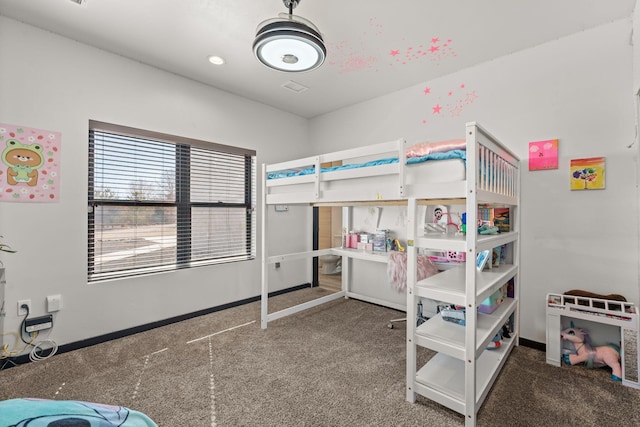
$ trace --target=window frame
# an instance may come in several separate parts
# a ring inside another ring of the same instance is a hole
[[[108,280],[126,278],[145,274],[165,272],[208,265],[240,261],[252,260],[256,258],[256,230],[257,226],[256,197],[256,151],[248,149],[119,125],[89,119],[88,140],[88,205],[87,282],[92,283]],[[95,198],[95,154],[94,135],[95,131],[129,138],[146,140],[175,145],[175,174],[175,201],[144,201],[124,199],[113,200]],[[140,267],[95,273],[95,249],[96,223],[95,209],[103,206],[142,207],[155,206],[176,208],[176,263],[165,263],[155,266]],[[197,260],[191,260],[192,226],[191,227],[192,209],[197,207],[212,208],[228,208],[245,209],[246,251],[243,255],[233,255]],[[244,157],[244,203],[212,202],[190,201],[191,185],[191,160],[184,162],[183,159],[191,159],[190,154],[192,147],[220,154]],[[181,219],[186,223],[179,223]]]

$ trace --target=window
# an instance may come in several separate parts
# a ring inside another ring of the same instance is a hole
[[[167,135],[98,122],[89,121],[88,250],[88,281],[94,281],[227,262],[255,259],[255,151]]]

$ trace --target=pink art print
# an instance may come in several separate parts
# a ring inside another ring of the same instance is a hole
[[[558,139],[550,140],[532,142],[529,143],[529,171],[538,170],[558,169]]]
[[[0,170],[0,202],[59,202],[60,176],[61,134],[57,132],[30,128],[0,123],[0,149],[2,149],[2,162]]]

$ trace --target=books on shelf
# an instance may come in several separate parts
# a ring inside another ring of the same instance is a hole
[[[499,232],[510,232],[510,227],[509,208],[494,208],[493,211],[494,218],[493,216],[494,225],[498,228]]]
[[[493,226],[497,227],[499,232],[510,232],[510,209],[507,207],[498,207],[492,208],[483,206],[478,208],[478,226],[485,225]]]

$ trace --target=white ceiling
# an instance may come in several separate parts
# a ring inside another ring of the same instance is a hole
[[[316,0],[301,0],[294,13],[313,22],[322,32],[328,51],[327,62],[319,69],[305,73],[285,73],[272,70],[260,64],[253,55],[252,45],[258,23],[288,11],[281,0],[84,0],[81,6],[72,0],[0,0],[0,14],[97,47],[308,118],[414,85],[461,69],[619,19],[631,17],[636,0]],[[290,80],[309,88],[305,92],[295,93],[281,86]],[[219,55],[227,61],[224,66],[213,66],[206,59],[211,55]]]

